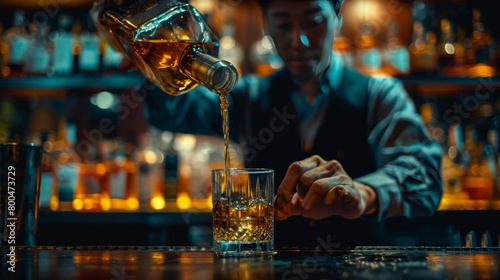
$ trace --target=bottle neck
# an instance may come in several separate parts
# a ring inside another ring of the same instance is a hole
[[[226,93],[232,90],[236,85],[238,78],[238,74],[236,68],[231,63],[205,53],[198,47],[193,48],[187,48],[182,56],[180,66],[181,72],[198,83],[218,93]]]

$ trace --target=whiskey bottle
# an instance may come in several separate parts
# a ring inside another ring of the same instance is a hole
[[[97,154],[94,146],[90,146],[89,150],[84,154],[82,155],[82,159],[80,167],[78,180],[73,205],[75,210],[80,211],[80,210],[87,211],[97,211],[101,210],[101,187],[100,180],[106,171],[105,167],[97,162]]]
[[[73,201],[78,180],[80,164],[80,158],[73,147],[75,137],[73,137],[75,130],[69,129],[65,119],[62,119],[59,124],[58,131],[58,137],[53,143],[53,152],[54,158],[53,162],[54,176],[52,180],[52,195],[50,203],[50,209],[54,211],[65,211],[74,210]]]
[[[164,189],[165,201],[168,202],[176,201],[178,192],[179,182],[179,162],[180,160],[178,151],[174,148],[175,136],[170,142],[165,151],[164,156]]]
[[[7,68],[7,64],[9,57],[9,45],[7,40],[5,39],[4,34],[3,25],[0,24],[0,79],[7,76],[9,69]]]
[[[219,41],[202,16],[192,5],[179,1],[142,0],[144,1],[124,1],[123,5],[119,6],[113,1],[102,1],[91,9],[92,19],[97,29],[115,49],[119,50],[130,58],[138,69],[151,81],[161,88],[166,93],[172,95],[180,95],[188,92],[200,84],[216,92],[229,92],[237,83],[238,73],[235,67],[229,62],[217,58],[219,47]]]
[[[353,53],[353,42],[349,37],[345,35],[342,29],[342,21],[341,17],[334,17],[334,24],[333,22],[334,30],[334,39],[333,43],[332,48],[342,59],[347,67],[354,68]]]
[[[445,194],[459,194],[462,190],[462,185],[461,183],[465,166],[463,152],[464,154],[464,148],[462,138],[462,132],[461,125],[456,123],[452,123],[449,128],[447,138],[448,136],[448,146],[443,156],[442,171],[444,190]]]
[[[82,26],[81,22],[77,20],[73,24],[71,28],[71,32],[74,39],[74,41],[72,47],[72,55],[73,59],[72,64],[73,65],[72,69],[72,74],[76,74],[80,72],[80,58],[82,46],[81,41]]]
[[[410,66],[412,74],[420,75],[424,75],[435,74],[437,65],[436,38],[436,34],[430,31],[426,31],[423,23],[419,21],[415,21],[413,24],[413,31],[411,43],[409,47],[410,55]]]
[[[109,194],[111,205],[111,210],[136,210],[139,208],[138,193],[138,173],[137,166],[132,157],[132,146],[128,143],[124,143],[118,140],[111,141],[112,147],[112,153],[110,175],[109,173],[110,179]]]
[[[461,30],[458,31],[459,35],[455,36],[452,23],[449,19],[445,18],[441,20],[441,30],[440,41],[437,47],[438,63],[439,74],[446,76],[461,76],[466,75],[462,69],[464,60],[464,48],[462,43],[457,40],[463,40],[463,31]]]
[[[388,31],[388,38],[387,43],[385,47],[382,52],[384,65],[390,69],[384,70],[390,75],[404,75],[409,74],[410,70],[410,60],[408,48],[402,44],[402,42],[398,33],[399,29],[398,24],[394,20],[389,24]]]
[[[437,105],[434,101],[430,101],[425,103],[420,106],[420,112],[422,119],[429,134],[432,140],[439,144],[444,148],[446,148],[446,131],[443,122],[438,118],[439,114],[437,111]]]
[[[378,43],[376,38],[373,33],[372,27],[369,23],[364,23],[360,29],[360,37],[356,40],[355,63],[355,67],[360,71],[364,73],[369,75],[373,75],[380,74],[382,63],[382,55],[378,47]]]
[[[100,72],[102,69],[102,58],[103,52],[100,38],[95,31],[91,24],[81,26],[83,27],[79,37],[80,49],[78,60],[78,67],[79,71],[89,74],[94,74]]]
[[[134,157],[138,168],[139,194],[138,193],[140,208],[143,209],[147,209],[160,210],[166,207],[162,192],[158,188],[164,178],[161,178],[161,163],[163,160],[163,155],[153,142],[153,134],[148,132],[143,134],[139,138],[139,144],[134,153]]]
[[[472,10],[472,35],[470,39],[470,46],[467,51],[467,60],[470,67],[467,74],[471,77],[492,77],[496,72],[494,65],[494,57],[493,40],[482,20],[480,11],[477,8]]]
[[[481,199],[482,200],[487,200],[492,198],[494,187],[494,180],[487,157],[485,153],[485,143],[480,141],[479,142],[477,132],[474,126],[471,125],[466,128],[466,148],[470,156],[470,158],[462,178],[462,188],[468,195],[470,199],[475,200]]]
[[[25,55],[27,50],[29,46],[30,39],[30,35],[28,32],[27,21],[25,17],[25,12],[22,10],[15,10],[14,13],[14,17],[12,26],[8,28],[5,32],[5,37],[9,45],[9,54],[7,76],[12,77],[18,77],[26,75],[25,60]]]
[[[105,139],[101,139],[97,144],[97,160],[95,161],[94,176],[98,182],[100,190],[100,209],[103,211],[107,211],[111,209],[111,204],[110,187],[111,181],[110,174],[113,167],[110,157],[110,145],[109,140]]]
[[[70,75],[73,71],[73,47],[75,43],[75,37],[71,30],[71,16],[64,14],[59,16],[58,21],[58,28],[51,33],[50,38],[52,42],[53,46],[53,58],[54,56],[53,65],[53,71],[55,75]]]
[[[54,175],[53,162],[53,156],[52,152],[53,148],[53,144],[55,137],[53,131],[49,131],[42,134],[42,140],[44,151],[42,161],[42,166],[40,186],[39,207],[40,210],[49,210],[49,207],[52,195],[52,188]]]
[[[49,28],[48,24],[44,22],[38,22],[30,24],[31,40],[25,56],[26,61],[25,62],[26,71],[29,76],[46,76],[52,73],[52,52],[53,48],[51,43],[48,38]]]

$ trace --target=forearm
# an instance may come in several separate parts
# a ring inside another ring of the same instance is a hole
[[[380,82],[374,82],[373,87],[378,94],[374,96],[370,103],[370,111],[368,119],[369,132],[368,141],[373,151],[372,155],[377,171],[356,179],[362,183],[370,186],[377,192],[378,204],[377,215],[379,219],[385,217],[399,215],[410,217],[425,216],[433,214],[439,204],[442,193],[441,168],[442,149],[439,145],[431,140],[421,119],[401,84],[390,80],[384,80]]]
[[[405,155],[398,158],[375,172],[356,179],[357,181],[369,186],[376,192],[377,202],[377,209],[376,211],[378,219],[393,216],[419,217],[432,215],[438,207],[442,193],[442,187],[440,173],[440,148],[436,145],[430,145],[423,148],[420,155]]]

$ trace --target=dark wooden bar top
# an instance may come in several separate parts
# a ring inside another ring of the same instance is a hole
[[[500,279],[500,247],[477,248],[453,247],[396,247],[392,246],[339,248],[281,248],[272,257],[250,258],[214,258],[210,247],[194,247],[188,246],[176,247],[116,246],[79,246],[61,247],[42,246],[31,248],[15,247],[16,263],[9,263],[10,247],[2,247],[2,279],[104,279],[108,280],[141,279],[252,279],[421,279]],[[15,264],[15,273],[8,269]]]

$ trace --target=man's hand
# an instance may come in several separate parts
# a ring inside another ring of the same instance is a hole
[[[282,182],[278,188],[275,200],[275,219],[279,221],[295,215],[301,215],[305,217],[316,219],[322,219],[334,215],[339,215],[348,219],[354,219],[359,217],[364,214],[369,214],[376,211],[377,195],[375,191],[370,187],[355,181],[346,173],[339,162],[335,160],[327,161],[318,156],[313,156],[304,160],[295,162],[290,165],[286,174]]]

